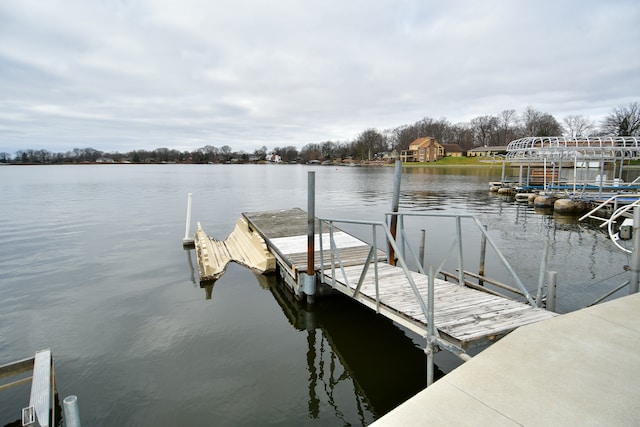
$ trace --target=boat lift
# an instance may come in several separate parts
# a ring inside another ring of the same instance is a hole
[[[574,170],[572,187],[574,194],[580,187],[584,187],[588,184],[584,179],[579,184],[577,176],[578,167],[594,165],[601,170],[592,186],[601,194],[604,187],[612,187],[616,190],[621,190],[622,176],[624,161],[640,157],[640,138],[628,136],[586,137],[527,137],[512,141],[508,144],[505,162],[520,162],[519,183],[528,185],[530,180],[531,163],[543,163],[545,170],[545,177],[547,168],[551,169],[551,177],[558,177],[544,182],[544,189],[555,186],[561,187],[560,178],[563,166],[567,164],[572,165]],[[606,181],[605,164],[613,164],[613,178],[610,183]],[[526,164],[527,170],[527,176],[523,177],[523,168]],[[566,189],[571,185],[561,186]],[[503,168],[503,182],[505,177]]]

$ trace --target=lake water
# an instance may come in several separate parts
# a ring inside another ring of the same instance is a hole
[[[198,286],[194,254],[182,248],[188,191],[193,193],[193,221],[200,221],[209,234],[221,239],[231,232],[241,212],[307,207],[307,172],[316,171],[316,215],[326,218],[383,220],[392,203],[393,167],[313,167],[298,165],[87,165],[0,167],[0,237],[0,364],[33,355],[36,350],[50,347],[55,355],[59,396],[78,395],[83,424],[96,426],[257,425],[366,425],[425,387],[425,362],[420,339],[340,296],[318,301],[311,311],[296,303],[273,276],[263,278],[233,263],[207,299],[207,290]],[[549,269],[558,271],[558,312],[580,309],[629,278],[622,267],[630,261],[596,226],[534,212],[533,208],[488,192],[488,181],[500,178],[500,167],[472,169],[405,168],[402,178],[401,211],[476,214],[528,288],[535,292],[544,242],[549,240]],[[426,262],[437,265],[454,232],[450,219],[431,219],[425,224],[407,224],[412,237],[427,229]],[[28,401],[29,386],[0,392],[0,425],[14,421]],[[471,237],[465,241],[465,264],[477,270],[477,232],[465,225]],[[512,284],[508,276],[488,254],[486,274]],[[460,362],[442,351],[435,357],[438,368],[447,373]]]

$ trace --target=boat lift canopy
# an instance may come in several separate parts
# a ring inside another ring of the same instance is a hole
[[[640,138],[628,136],[584,137],[566,137],[554,136],[552,137],[527,137],[512,141],[508,144],[506,160],[514,161],[523,160],[568,160],[587,161],[592,160],[616,162],[616,160],[640,157]]]

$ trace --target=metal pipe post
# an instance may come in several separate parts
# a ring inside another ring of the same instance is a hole
[[[481,239],[480,258],[479,271],[478,276],[485,276],[485,266],[486,250],[486,246],[487,242],[486,237],[487,225],[483,226],[485,233],[482,233]],[[481,286],[483,286],[483,280],[479,278],[478,283]]]
[[[549,311],[556,312],[556,295],[557,275],[557,271],[548,271],[547,294],[547,298],[546,309]]]
[[[394,213],[398,212],[399,208],[400,189],[402,168],[402,163],[400,160],[396,160],[395,164],[394,179],[393,189],[392,204],[392,212]],[[390,225],[390,229],[391,235],[394,240],[396,239],[397,228],[397,224],[398,220],[397,215],[392,215]],[[389,243],[388,251],[389,255],[389,265],[395,265],[395,255],[394,250],[391,244]]]
[[[189,237],[191,219],[192,201],[192,193],[188,193],[187,213],[186,220],[185,235],[183,240],[183,244],[192,244],[194,240]]]
[[[68,427],[81,427],[79,409],[76,395],[67,396],[63,401],[65,424]]]
[[[461,223],[461,219],[458,215],[456,218],[456,228],[458,247],[458,257],[459,279],[459,285],[464,286],[464,274],[463,251],[462,232]]]
[[[629,294],[633,294],[639,292],[640,270],[640,207],[635,205],[633,213],[633,249],[631,263],[631,277],[629,287]]]
[[[427,319],[428,324],[427,327],[427,345],[425,351],[427,358],[427,387],[433,383],[434,375],[434,356],[435,350],[434,346],[435,330],[436,332],[434,321],[434,271],[433,266],[429,266],[428,283]]]
[[[536,297],[536,307],[540,308],[542,299],[542,290],[544,283],[544,276],[546,272],[549,246],[549,240],[547,237],[543,250],[543,254],[540,267],[539,276],[538,287]]]
[[[314,303],[315,291],[315,171],[308,171],[308,239],[307,262],[307,269],[306,276],[304,276],[305,282],[304,290],[307,296],[307,303]]]
[[[315,274],[315,262],[314,258],[315,250],[315,171],[309,171],[308,174],[308,249],[307,253],[308,257],[307,261],[307,274],[311,275]]]
[[[426,233],[425,229],[421,229],[421,238],[419,250],[420,265],[424,268],[425,247],[426,243]]]

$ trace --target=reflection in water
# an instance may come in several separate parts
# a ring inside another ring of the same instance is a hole
[[[292,328],[306,333],[308,386],[308,418],[313,419],[321,418],[321,408],[328,405],[334,417],[346,425],[356,424],[365,426],[386,413],[425,387],[426,383],[426,362],[424,352],[393,323],[341,295],[330,296],[319,300],[311,307],[297,301],[276,275],[255,275],[261,288],[270,291]],[[211,298],[213,283],[201,283],[207,300]],[[442,377],[443,373],[438,369],[435,376]]]
[[[189,264],[191,274],[190,281],[194,284],[196,283],[195,276],[195,269],[192,258],[192,254],[191,250],[192,249],[186,248],[184,249],[187,254],[188,266]]]
[[[200,287],[204,289],[205,289],[205,299],[209,301],[212,297],[212,293],[216,280],[207,280],[205,281],[201,281],[200,283]]]

